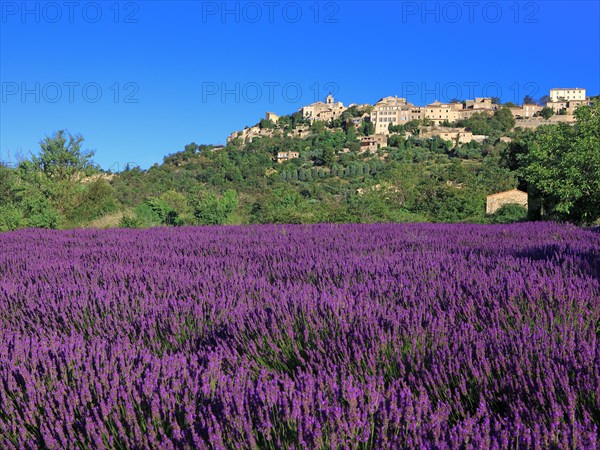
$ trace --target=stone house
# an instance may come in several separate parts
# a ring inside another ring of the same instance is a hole
[[[533,116],[544,108],[542,106],[530,104],[525,104],[520,107],[513,107],[509,108],[509,109],[515,118],[528,118],[535,117]]]
[[[504,205],[511,204],[517,204],[527,208],[528,206],[528,193],[515,189],[507,191],[501,192],[489,195],[486,198],[486,214],[493,214]]]
[[[497,105],[493,104],[491,97],[476,97],[475,100],[466,100],[464,103],[464,109],[487,110],[493,110],[497,109]]]
[[[383,134],[375,134],[370,136],[364,136],[360,137],[360,153],[367,151],[371,153],[375,153],[379,149],[387,146],[387,136]]]

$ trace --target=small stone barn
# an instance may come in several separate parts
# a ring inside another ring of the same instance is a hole
[[[504,205],[509,204],[517,204],[522,206],[527,209],[528,205],[528,193],[515,189],[507,191],[501,192],[489,195],[486,198],[486,214],[493,214]]]

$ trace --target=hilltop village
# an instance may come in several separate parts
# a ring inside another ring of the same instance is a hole
[[[518,221],[548,219],[600,225],[600,189],[598,152],[600,107],[599,97],[588,97],[582,88],[553,89],[540,103],[526,97],[521,105],[502,103],[495,97],[416,106],[403,98],[389,96],[373,104],[344,104],[330,95],[323,101],[304,106],[292,114],[279,116],[270,112],[255,125],[231,134],[226,145],[208,145],[191,143],[146,170],[128,164],[124,170],[114,173],[101,170],[82,149],[83,138],[59,131],[41,142],[41,156],[20,162],[15,168],[0,163],[0,231],[22,228],[122,227],[275,223],[463,222],[476,223],[508,223]],[[52,163],[57,148],[72,156],[67,166]]]
[[[374,152],[387,146],[390,136],[401,132],[406,140],[413,135],[422,138],[439,138],[456,146],[473,142],[482,143],[489,137],[483,134],[477,134],[463,126],[456,126],[478,115],[491,117],[499,109],[508,109],[515,120],[514,128],[534,129],[541,125],[560,122],[573,123],[575,119],[574,113],[577,107],[592,104],[592,99],[586,96],[586,88],[557,88],[551,90],[544,104],[526,103],[519,105],[511,103],[501,104],[495,99],[487,97],[478,97],[473,100],[455,101],[448,103],[434,102],[425,106],[418,106],[396,96],[383,97],[374,104],[350,104],[347,108],[341,101],[336,101],[332,95],[328,95],[325,102],[320,101],[300,108],[295,115],[301,120],[288,120],[289,116],[279,116],[271,112],[267,112],[264,119],[255,125],[233,133],[228,137],[227,142],[231,143],[237,140],[243,143],[251,142],[255,137],[284,135],[303,139],[313,134],[315,121],[327,124],[331,131],[341,131],[354,126],[360,145],[360,152]],[[282,151],[277,154],[278,163],[299,157],[299,151]]]

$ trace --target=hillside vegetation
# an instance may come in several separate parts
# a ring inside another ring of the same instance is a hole
[[[489,135],[485,141],[460,145],[437,138],[422,138],[419,133],[424,123],[410,123],[390,129],[387,146],[374,152],[362,151],[358,137],[374,132],[367,121],[356,127],[352,123],[352,111],[342,120],[312,123],[307,138],[293,137],[298,126],[308,126],[298,114],[281,117],[276,125],[262,120],[260,126],[273,128],[272,136],[256,137],[249,143],[236,138],[223,147],[190,144],[147,170],[131,166],[116,174],[103,171],[92,162],[93,153],[83,150],[83,138],[60,131],[42,141],[39,154],[12,167],[0,165],[0,230],[6,231],[24,227],[59,228],[98,226],[148,227],[162,225],[341,222],[405,222],[416,221],[481,223],[517,221],[527,219],[527,212],[521,207],[508,206],[491,216],[485,216],[485,196],[497,192],[517,188],[530,192],[530,219],[554,219],[586,224],[597,222],[600,214],[600,101],[592,107],[581,107],[576,111],[577,124],[544,125],[533,131],[516,128],[509,109],[498,110],[492,117],[477,117],[462,121],[460,125]],[[281,163],[277,162],[277,152],[297,151],[300,157]]]

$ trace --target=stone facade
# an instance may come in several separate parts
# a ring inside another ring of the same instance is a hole
[[[559,114],[563,110],[569,115],[573,115],[575,111],[579,106],[586,105],[591,105],[592,103],[590,100],[586,99],[582,100],[558,101],[554,102],[552,101],[547,103],[546,106],[554,110],[555,114]]]
[[[387,147],[387,136],[383,134],[374,134],[376,135],[366,136],[360,137],[360,152],[362,153],[367,151],[371,153],[375,153],[379,148]]]
[[[328,121],[338,117],[347,109],[342,102],[335,102],[333,96],[328,95],[325,102],[317,102],[303,107],[299,109],[303,117],[311,121],[318,120]]]
[[[517,204],[522,206],[526,208],[528,207],[528,193],[515,189],[506,191],[486,196],[486,214],[493,214],[500,208],[504,205],[509,204]]]
[[[522,128],[535,129],[542,125],[554,124],[562,122],[567,123],[575,123],[576,119],[573,115],[555,115],[546,120],[541,117],[536,117],[524,119],[516,119],[515,124],[515,128]]]
[[[424,107],[424,118],[429,119],[435,125],[439,125],[444,122],[454,122],[460,118],[459,111],[463,109],[463,103],[451,103],[449,104],[436,101]]]
[[[515,118],[528,118],[535,117],[533,116],[544,108],[542,106],[530,104],[525,104],[520,107],[513,107],[509,108]]]
[[[412,120],[419,120],[423,118],[423,114],[420,108],[407,101],[405,98],[391,97],[381,98],[374,106],[370,116],[371,121],[375,124],[375,134],[389,134],[388,128],[390,124],[395,125],[403,124]]]
[[[244,143],[252,141],[255,137],[273,136],[275,131],[274,129],[264,128],[260,128],[259,126],[255,125],[256,126],[244,128],[243,130],[232,133],[227,139],[228,143],[232,141],[237,138],[240,138]]]
[[[433,128],[423,129],[420,135],[421,138],[429,138],[438,137],[446,141],[451,141],[453,145],[469,143],[473,140],[473,134],[464,128],[434,127]]]
[[[476,97],[475,100],[466,100],[464,103],[464,109],[485,110],[494,110],[498,108],[495,104],[492,103],[492,98],[486,97],[484,98],[480,97]]]
[[[276,125],[279,119],[279,116],[271,112],[266,112],[265,117],[266,120],[270,120],[271,121]]]

